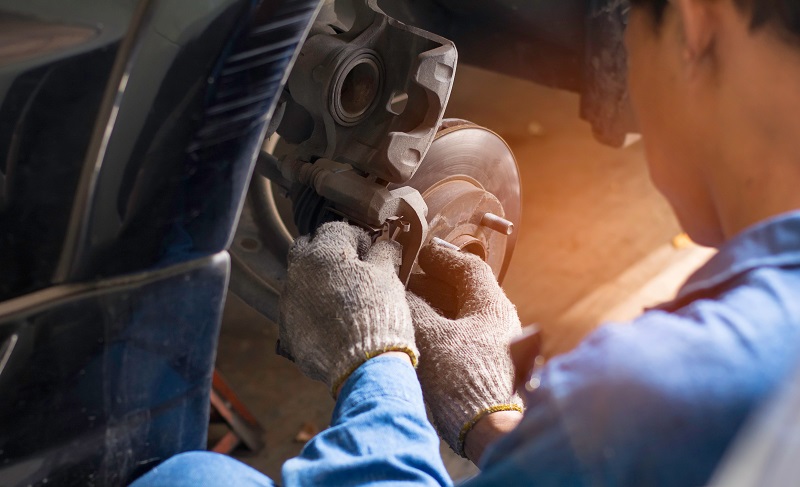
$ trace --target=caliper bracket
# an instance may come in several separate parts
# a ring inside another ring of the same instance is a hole
[[[350,166],[325,159],[321,159],[312,164],[294,160],[281,162],[281,172],[285,178],[313,188],[316,193],[330,202],[332,211],[371,232],[374,239],[389,239],[397,241],[402,247],[402,258],[398,274],[402,282],[407,286],[416,258],[428,234],[427,206],[421,195],[415,188],[403,187],[391,190],[369,178],[358,173]]]

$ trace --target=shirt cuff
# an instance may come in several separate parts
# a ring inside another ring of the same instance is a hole
[[[360,405],[367,401],[373,401],[378,397],[391,398],[405,402],[417,409],[425,416],[424,402],[420,385],[414,368],[406,361],[400,358],[380,356],[369,360],[356,369],[345,382],[340,392],[336,407],[333,414],[332,425],[339,423],[358,409]]]

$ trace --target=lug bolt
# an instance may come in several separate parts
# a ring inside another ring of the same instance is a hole
[[[453,250],[458,251],[462,250],[461,249],[455,245],[440,238],[436,237],[435,236],[432,240],[433,243],[440,246]]]
[[[491,213],[486,213],[482,218],[481,225],[505,235],[510,235],[513,233],[514,227],[513,223],[503,218]]]

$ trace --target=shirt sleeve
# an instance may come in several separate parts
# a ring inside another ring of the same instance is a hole
[[[536,486],[579,486],[602,485],[638,486],[659,485],[704,485],[746,413],[736,395],[745,393],[749,385],[731,377],[733,370],[722,366],[721,355],[735,353],[733,347],[720,346],[721,338],[706,330],[699,332],[679,317],[652,313],[633,325],[609,325],[596,331],[572,353],[552,360],[543,370],[541,387],[528,395],[528,411],[520,426],[497,444],[486,456],[484,470],[496,479],[507,479],[510,475]]]
[[[413,368],[399,359],[390,357],[378,357],[368,361],[354,372],[344,384],[334,411],[331,426],[309,442],[299,456],[286,462],[282,470],[284,486],[312,485],[345,487],[349,486],[380,485],[451,486],[452,482],[443,464],[439,450],[439,438],[427,418],[420,386]]]
[[[784,316],[769,317],[768,306],[755,306],[751,296],[750,305],[760,311],[761,321],[744,319],[744,313],[723,302],[711,301],[697,302],[675,313],[650,311],[629,325],[609,324],[594,332],[574,352],[552,359],[542,371],[540,387],[526,396],[528,409],[519,427],[496,443],[485,455],[482,474],[469,483],[469,487],[484,485],[591,486],[705,485],[727,448],[748,415],[773,390],[795,363],[798,332]]]
[[[566,428],[551,395],[544,390],[539,396],[537,404],[528,408],[522,422],[516,429],[498,441],[488,449],[481,463],[482,473],[463,484],[464,487],[527,485],[539,487],[571,487],[589,485],[586,481]]]

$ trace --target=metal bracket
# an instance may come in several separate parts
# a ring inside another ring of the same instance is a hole
[[[404,284],[408,282],[415,260],[428,234],[427,205],[418,190],[410,187],[402,187],[390,190],[371,179],[360,174],[346,165],[323,159],[313,164],[296,161],[282,161],[280,169],[283,176],[288,179],[313,188],[316,193],[330,202],[329,209],[373,233],[380,232],[376,238],[388,237],[400,243],[403,249],[399,275]]]
[[[401,281],[407,287],[415,262],[423,244],[426,240],[428,232],[427,211],[427,206],[419,192],[411,187],[404,187],[390,191],[390,194],[400,202],[397,218],[400,231],[389,236],[402,245],[402,260],[398,274]]]
[[[457,52],[453,43],[443,38],[399,22],[387,16],[377,5],[376,0],[353,0],[354,21],[347,31],[339,32],[341,25],[331,26],[328,32],[320,26],[315,27],[315,34],[306,41],[289,80],[283,121],[277,133],[297,146],[289,157],[310,162],[320,157],[351,165],[384,181],[401,184],[410,179],[419,166],[434,138],[448,101],[455,75]]]

